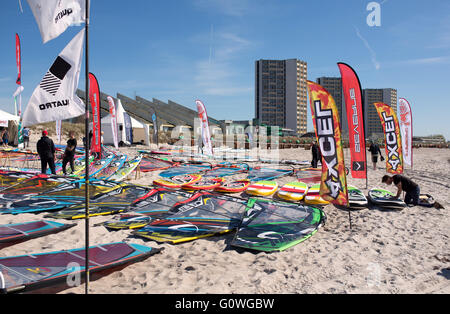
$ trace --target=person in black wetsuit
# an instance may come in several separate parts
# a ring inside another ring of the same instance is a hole
[[[320,148],[315,140],[313,143],[311,147],[312,155],[312,160],[311,165],[313,168],[317,168],[319,160],[321,160],[322,156],[321,155]]]
[[[56,151],[55,146],[53,142],[48,136],[48,133],[45,129],[42,133],[42,137],[41,138],[37,143],[37,151],[40,157],[41,161],[41,170],[42,174],[46,174],[47,170],[47,165],[49,166],[52,174],[56,174],[55,169],[55,164],[54,160],[55,152]]]
[[[70,131],[69,134],[70,138],[67,142],[67,144],[64,155],[62,163],[62,169],[65,176],[66,174],[66,167],[67,163],[70,163],[70,166],[73,174],[74,170],[75,172],[74,161],[75,151],[77,146],[77,142],[76,140],[74,131]]]
[[[383,157],[380,149],[378,145],[373,142],[372,141],[368,151],[371,152],[371,153],[373,165],[373,169],[376,170],[376,164],[378,161],[378,155],[382,156],[381,157],[381,161],[384,161],[384,157]]]

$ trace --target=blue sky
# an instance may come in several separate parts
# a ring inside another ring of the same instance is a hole
[[[407,98],[412,105],[415,135],[443,134],[450,140],[450,99],[448,95],[450,84],[450,2],[445,0],[417,1],[381,0],[381,27],[369,27],[365,21],[370,12],[366,10],[368,0],[348,0],[344,1],[326,0],[313,1],[295,0],[167,0],[163,1],[143,0],[124,1],[112,0],[91,0],[90,69],[97,77],[102,91],[113,96],[119,93],[132,97],[156,98],[165,101],[169,99],[195,109],[195,99],[201,99],[207,107],[208,114],[217,119],[249,120],[254,117],[254,62],[259,59],[280,59],[297,58],[308,62],[308,79],[313,80],[321,76],[340,76],[336,62],[346,62],[356,70],[364,88],[397,88],[399,97]],[[56,57],[81,27],[72,27],[60,36],[44,45],[36,23],[26,0],[22,0],[23,14],[19,9],[18,0],[3,0],[0,6],[0,108],[13,113],[13,94],[16,88],[15,43],[14,34],[20,33],[22,48],[22,81],[25,88],[23,102],[24,107],[32,92]],[[80,87],[84,90],[84,72],[80,78]],[[308,129],[312,130],[312,121],[308,118]]]

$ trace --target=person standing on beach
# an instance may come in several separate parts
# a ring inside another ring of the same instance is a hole
[[[42,174],[46,174],[47,170],[47,165],[49,166],[52,174],[56,174],[54,158],[55,158],[55,151],[56,151],[54,143],[48,136],[47,130],[42,131],[42,135],[41,139],[37,143],[37,151],[40,157],[41,161],[41,170]]]
[[[5,128],[2,133],[2,137],[3,147],[8,147],[8,130]]]
[[[62,168],[64,175],[67,175],[66,171],[66,167],[67,163],[69,163],[73,174],[75,170],[74,163],[75,151],[77,146],[77,142],[76,140],[74,131],[70,131],[69,134],[70,138],[67,142],[67,144],[64,155],[62,163]]]
[[[372,141],[368,151],[371,152],[371,153],[373,165],[373,170],[376,170],[376,165],[378,161],[378,155],[382,156],[381,157],[381,161],[384,161],[384,157],[383,157],[380,149],[378,145],[373,142]]]
[[[321,154],[320,149],[316,141],[313,141],[313,143],[311,147],[312,155],[312,160],[311,165],[313,168],[317,168],[318,166],[318,161],[322,158]]]
[[[24,148],[30,147],[29,146],[30,130],[29,128],[25,127],[23,130],[23,138]]]

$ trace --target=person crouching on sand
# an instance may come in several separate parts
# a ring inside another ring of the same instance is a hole
[[[431,204],[420,202],[420,190],[419,185],[406,176],[400,175],[388,176],[390,175],[385,175],[382,179],[382,183],[386,183],[388,185],[394,184],[397,188],[397,194],[392,198],[398,199],[403,191],[406,192],[404,201],[407,205],[411,205],[415,206],[418,205],[428,207],[443,208],[443,206],[437,202]]]

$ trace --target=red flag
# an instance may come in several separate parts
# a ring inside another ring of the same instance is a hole
[[[367,179],[367,167],[366,154],[365,137],[363,113],[361,85],[358,77],[355,71],[348,65],[344,63],[338,63],[338,66],[341,73],[343,90],[346,106],[347,118],[349,130],[349,141],[351,156],[351,169],[352,177],[354,178]]]
[[[374,103],[380,118],[383,128],[385,136],[385,149],[387,157],[386,160],[386,167],[388,172],[394,174],[403,174],[403,158],[401,140],[400,129],[398,120],[396,115],[393,109],[389,105],[382,103]]]
[[[21,85],[21,54],[20,39],[18,34],[16,32],[16,60],[18,76],[16,81],[17,85]]]
[[[91,151],[97,153],[101,153],[101,141],[100,143],[101,136],[100,113],[100,92],[98,82],[94,74],[89,73],[89,97],[92,108],[93,124],[93,135],[91,145]]]
[[[329,92],[320,85],[307,80],[313,123],[317,139],[322,155],[322,177],[320,191],[320,195],[323,199],[338,205],[348,206],[348,193],[344,157],[342,145],[340,124],[338,111],[333,98]]]

